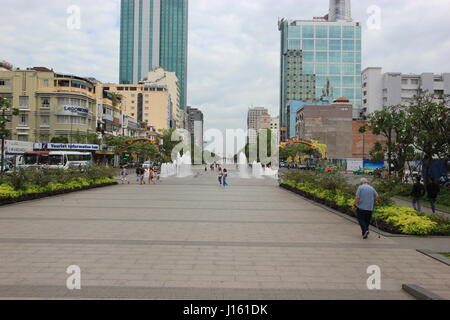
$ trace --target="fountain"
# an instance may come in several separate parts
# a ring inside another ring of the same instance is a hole
[[[252,165],[252,171],[253,177],[257,178],[258,179],[262,179],[263,175],[263,171],[262,164],[255,161],[254,161]]]
[[[246,157],[244,153],[240,153],[239,156],[238,162],[239,174],[240,178],[245,179],[249,179],[249,173],[248,162]]]
[[[192,159],[190,153],[191,152],[186,152],[183,156],[176,161],[177,163],[177,177],[179,178],[183,178],[194,175],[193,174],[191,167],[192,169]],[[178,157],[180,156],[179,154]]]

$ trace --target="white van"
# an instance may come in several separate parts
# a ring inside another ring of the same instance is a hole
[[[33,168],[66,169],[73,167],[85,167],[91,165],[93,161],[91,153],[76,152],[56,151],[50,152],[32,152],[26,153],[22,156],[20,156],[18,165],[18,169]]]

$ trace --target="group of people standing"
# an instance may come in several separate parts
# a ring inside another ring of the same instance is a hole
[[[148,173],[148,184],[156,184],[157,181],[160,181],[160,176],[158,172],[158,171],[151,167],[147,170],[141,165],[136,168],[136,176],[137,182],[141,185],[147,184],[146,183],[145,178]],[[122,184],[126,184],[124,183],[130,184],[130,182],[128,178],[129,174],[127,168],[125,167],[121,167],[120,175],[121,179],[120,179]]]
[[[218,172],[218,177],[219,185],[225,187],[229,186],[228,183],[228,170],[224,168],[224,169],[218,164],[216,163],[214,163],[210,165],[210,169],[213,173],[216,169]],[[207,172],[207,165],[205,168],[205,172]]]

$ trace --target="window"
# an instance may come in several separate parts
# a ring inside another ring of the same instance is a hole
[[[343,62],[349,63],[353,63],[355,62],[354,55],[355,57],[354,52],[344,52],[343,55]]]
[[[57,116],[57,123],[60,124],[70,124],[74,125],[79,124],[86,124],[86,118],[82,117],[66,116]]]
[[[303,26],[302,30],[303,32],[303,38],[314,38],[314,27],[312,26]]]
[[[355,72],[355,65],[353,64],[343,64],[342,67],[343,74],[348,75],[353,75]]]
[[[69,98],[62,97],[58,97],[58,105],[60,106],[69,105],[70,101]]]
[[[355,49],[355,41],[353,40],[343,40],[343,50],[346,51],[354,51]]]
[[[342,83],[343,83],[343,87],[353,87],[354,85],[354,77],[350,76],[344,76],[342,80],[343,80]]]
[[[48,79],[44,79],[43,82],[43,87],[49,87],[49,80]]]
[[[329,49],[332,50],[341,50],[342,46],[341,45],[341,40],[329,40]]]
[[[23,96],[19,97],[19,108],[27,108],[25,109],[29,108],[29,97],[27,96]]]
[[[411,84],[416,85],[420,84],[419,83],[419,80],[417,79],[411,79]]]
[[[408,79],[402,79],[402,83],[403,85],[407,85],[408,83]]]
[[[43,127],[49,127],[50,125],[50,116],[46,115],[42,115],[40,118],[40,126]]]
[[[303,50],[314,50],[314,40],[303,40]]]
[[[340,39],[341,37],[341,26],[331,26],[330,29],[330,38]]]
[[[341,63],[341,52],[330,52],[329,55],[329,61],[333,63],[333,62],[336,63]]]
[[[306,52],[303,52],[303,61],[306,62],[313,62],[314,60],[314,52],[310,51]]]
[[[344,26],[343,29],[343,38],[354,39],[355,37],[355,32],[354,27],[350,26]]]
[[[10,81],[8,80],[0,80],[0,86],[5,86],[9,87],[10,85]]]
[[[50,98],[48,97],[45,97],[41,98],[41,108],[50,108]]]
[[[22,115],[19,115],[19,126],[28,126],[28,115],[24,114],[20,114]]]
[[[344,88],[343,87],[342,92],[343,97],[344,97],[351,100],[352,99],[354,99],[354,90],[353,88],[349,89],[348,88]]]
[[[315,34],[316,38],[328,38],[328,27],[326,26],[315,26]]]
[[[303,73],[306,74],[314,74],[314,64],[308,63],[303,65]]]
[[[28,136],[26,135],[19,135],[18,137],[18,141],[27,142],[28,142]]]
[[[288,40],[288,49],[291,50],[300,50],[301,48],[301,40],[300,40],[294,39],[296,40]]]
[[[328,53],[326,52],[316,52],[316,62],[318,62],[327,63],[328,61]]]
[[[328,72],[327,64],[316,64],[316,74],[327,74]]]
[[[334,74],[336,75],[341,74],[341,65],[339,64],[330,64],[329,67],[329,72],[330,74]]]
[[[328,41],[326,40],[316,40],[316,50],[328,50]]]
[[[301,38],[301,26],[289,26],[288,31],[288,37],[291,38]]]

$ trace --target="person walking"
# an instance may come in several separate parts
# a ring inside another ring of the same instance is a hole
[[[140,185],[143,185],[144,183],[145,169],[141,166],[143,165],[139,166],[136,170],[137,179]]]
[[[227,169],[224,169],[223,172],[223,187],[227,187],[228,185],[227,180],[228,176],[228,172]]]
[[[218,173],[219,171],[218,178],[218,179],[220,186],[222,186],[223,172],[221,168],[219,168]]]
[[[363,239],[367,239],[370,233],[369,230],[370,224],[372,217],[376,201],[379,199],[379,195],[373,187],[368,184],[368,180],[365,178],[361,178],[361,185],[358,189],[356,195],[355,204],[357,208],[357,217],[362,231]]]
[[[428,199],[430,203],[433,214],[437,213],[436,212],[436,201],[438,196],[440,192],[440,187],[438,183],[436,181],[432,180],[431,181],[431,182],[427,184],[426,188]]]
[[[422,206],[422,202],[421,204],[422,199],[426,192],[424,186],[421,182],[422,179],[419,175],[417,178],[416,176],[416,181],[413,186],[411,194],[413,206],[414,210],[421,212]]]
[[[128,179],[128,171],[124,165],[122,168],[121,166],[121,170],[120,174],[121,178],[121,182],[123,185],[126,181],[127,184],[130,184],[130,181]]]
[[[152,184],[157,184],[154,181],[154,170],[153,168],[149,168],[149,174],[148,181],[149,185]]]

